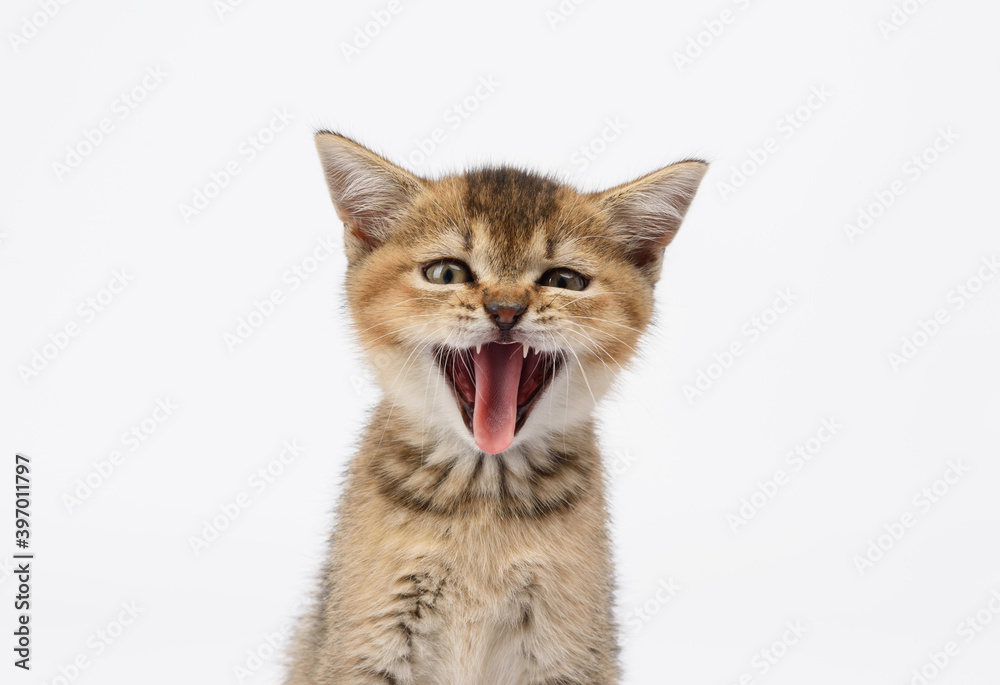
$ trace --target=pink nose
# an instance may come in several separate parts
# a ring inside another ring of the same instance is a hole
[[[510,330],[516,323],[525,310],[525,306],[518,303],[500,303],[492,302],[484,306],[496,325],[502,330]]]

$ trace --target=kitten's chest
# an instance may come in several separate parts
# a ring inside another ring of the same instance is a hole
[[[424,540],[433,539],[433,545],[414,545],[409,556],[415,565],[428,564],[427,574],[439,576],[445,588],[449,608],[467,618],[492,617],[505,621],[509,619],[529,589],[539,582],[539,570],[548,565],[554,552],[548,532],[524,523],[486,521],[474,518],[466,519],[456,518],[425,530]]]
[[[361,556],[352,565],[360,583],[377,587],[372,597],[380,616],[392,616],[403,633],[414,684],[518,685],[540,681],[541,663],[551,671],[564,655],[557,618],[575,603],[577,613],[586,614],[587,593],[572,590],[586,585],[581,569],[604,563],[601,489],[595,477],[596,451],[579,445],[575,451],[489,458],[453,459],[416,452],[412,458],[402,449],[387,450],[382,458],[369,459],[360,484],[350,494],[362,515],[352,519],[342,549],[355,549]]]
[[[418,682],[505,684],[522,682],[527,666],[523,645],[526,636],[532,603],[539,579],[534,567],[540,562],[539,550],[522,546],[510,547],[510,540],[490,526],[480,527],[467,525],[445,537],[428,574],[437,578],[431,584],[441,588],[433,610],[425,612],[419,636],[414,641],[414,668],[425,679]],[[425,557],[413,561],[418,563],[431,561]]]

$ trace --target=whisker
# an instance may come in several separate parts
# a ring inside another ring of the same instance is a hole
[[[432,314],[427,314],[414,314],[402,316],[382,321],[379,322],[362,330],[356,332],[357,336],[374,328],[396,321],[412,318],[435,316]]]
[[[578,315],[572,315],[571,313],[570,318],[578,318],[599,321],[611,324],[620,326],[628,329],[640,334],[645,332],[630,326],[606,319],[598,317],[593,317]]]
[[[564,308],[569,305],[577,301],[590,297],[596,298],[605,295],[625,295],[630,293],[624,292],[610,291],[608,292],[601,292],[596,295],[590,294],[581,296],[574,299],[556,308],[558,310]]]
[[[425,382],[424,406],[427,407],[427,391],[431,384],[431,377],[435,370],[435,363],[428,364],[428,371]],[[422,412],[421,423],[421,433],[422,437],[426,435],[425,428],[429,411]],[[448,343],[455,331],[453,330],[449,332],[448,336],[442,344],[443,349],[448,350]],[[420,462],[423,467],[424,464],[424,452],[426,440],[421,440],[421,453]],[[436,406],[439,384],[434,383],[434,396],[431,404]],[[448,353],[446,351],[445,368],[447,368],[447,357]]]
[[[406,299],[395,303],[391,306],[397,306],[407,302],[422,300],[430,300],[436,302],[443,303],[446,301],[446,297],[437,298],[435,297],[422,296]]]
[[[564,406],[563,427],[560,432],[562,440],[563,450],[566,451],[566,437],[568,420],[569,398],[569,385],[568,378],[564,388]],[[555,336],[551,331],[544,331],[543,334],[546,338],[549,344],[553,347],[557,347]],[[555,368],[552,371],[552,382],[554,382],[555,374]],[[567,374],[571,371],[568,367]]]
[[[567,339],[560,333],[556,332],[563,340],[569,350],[574,356],[579,367],[583,378],[588,389],[595,404],[597,404],[597,400],[591,387],[584,368],[580,359],[576,352],[572,347]]]
[[[625,369],[604,346],[592,338],[577,330],[567,328],[564,333],[576,335],[582,341],[588,352],[595,353],[595,347],[602,352],[613,362],[617,365],[622,372],[625,372]],[[600,354],[593,355],[606,366],[605,367],[611,372],[611,368]]]
[[[391,385],[390,391],[393,396],[393,401],[390,407],[376,450],[381,447],[387,428],[398,399],[399,393],[397,387],[397,381],[400,381],[400,388],[401,386],[400,377],[406,372],[407,374],[411,363],[411,358],[415,364],[417,357],[413,356],[421,352],[435,341],[430,337],[428,340],[414,348],[410,353]]]
[[[573,321],[566,321],[572,325],[578,326],[599,332],[612,338],[624,345],[630,349],[637,355],[639,355],[639,351],[631,345],[611,334],[596,327],[583,324]]]
[[[428,322],[420,322],[397,328],[366,343],[370,348],[375,341],[376,342],[381,339],[410,329],[428,325]]]

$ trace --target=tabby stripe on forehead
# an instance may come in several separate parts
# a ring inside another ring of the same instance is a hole
[[[554,236],[549,236],[546,240],[546,250],[545,255],[546,259],[554,259],[555,255],[555,249],[556,241]]]
[[[508,270],[513,271],[512,261],[523,254],[525,236],[532,230],[557,215],[557,203],[560,185],[549,179],[514,168],[501,167],[478,170],[467,175],[465,201],[467,214],[482,219],[490,232],[491,242],[497,246],[497,254],[502,256]]]

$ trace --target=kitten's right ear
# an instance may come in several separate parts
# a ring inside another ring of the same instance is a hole
[[[349,260],[357,257],[379,246],[388,238],[401,214],[415,195],[421,191],[422,180],[351,140],[336,133],[321,131],[315,135],[315,141],[333,203],[345,227],[345,240]]]
[[[660,169],[629,183],[624,184],[594,195],[607,213],[613,228],[618,232],[628,248],[633,263],[647,273],[654,282],[658,279],[665,247],[675,236],[708,167],[706,162],[698,160],[685,160]]]

